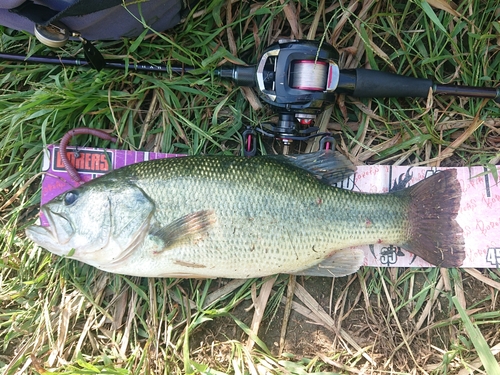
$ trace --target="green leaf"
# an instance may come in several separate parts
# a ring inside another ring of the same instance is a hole
[[[432,8],[427,1],[423,0],[424,1],[419,1],[417,2],[423,10],[425,13],[436,26],[442,31],[446,34],[448,34],[448,32],[443,25]]]
[[[244,323],[240,320],[234,316],[230,314],[231,317],[242,330],[260,347],[265,353],[270,355],[270,351],[266,344]]]
[[[500,374],[500,366],[491,351],[484,337],[479,329],[476,324],[473,324],[470,318],[467,313],[460,304],[457,297],[453,295],[452,300],[455,306],[459,313],[466,330],[474,346],[485,369],[487,374]]]

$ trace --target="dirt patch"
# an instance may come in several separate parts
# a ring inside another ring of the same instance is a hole
[[[324,278],[296,279],[335,321],[335,327],[327,327],[311,320],[294,310],[291,312],[286,333],[284,349],[285,356],[290,355],[296,359],[335,354],[339,360],[357,361],[357,365],[364,364],[369,366],[369,360],[356,353],[356,348],[337,334],[340,328],[377,364],[375,368],[387,361],[398,371],[410,371],[416,367],[415,362],[422,366],[428,363],[441,364],[444,356],[436,349],[449,347],[450,343],[459,342],[460,323],[450,297],[451,293],[442,291],[434,303],[430,312],[424,321],[420,322],[423,307],[416,305],[422,301],[405,301],[407,284],[402,284],[400,289],[388,289],[391,294],[390,302],[385,298],[383,292],[369,291],[372,286],[380,281],[374,278],[378,274],[373,272],[361,283],[357,276],[336,279]],[[193,351],[206,361],[208,353],[222,361],[223,355],[231,352],[228,347],[233,339],[245,343],[248,337],[230,316],[218,318],[206,323],[195,332],[190,343]],[[282,302],[275,311],[268,311],[260,327],[258,336],[267,346],[273,355],[278,355],[285,306]],[[481,306],[486,310],[494,309],[488,296],[492,293],[483,283],[472,277],[464,277],[463,281],[464,289],[471,292],[465,293],[467,306]],[[239,304],[231,313],[249,327],[254,313],[250,298]],[[413,293],[415,296],[430,285],[425,273],[415,273],[412,282]],[[487,337],[499,336],[500,324],[488,326],[488,332],[482,332]],[[405,276],[405,270],[401,269],[393,273],[400,278]],[[368,292],[366,300],[362,284]],[[218,348],[219,355],[214,354],[214,348]],[[424,301],[426,303],[433,295],[429,295]],[[279,285],[273,288],[277,293]],[[394,318],[393,309],[397,312]],[[294,301],[300,303],[295,296]],[[217,361],[220,366],[224,362]]]

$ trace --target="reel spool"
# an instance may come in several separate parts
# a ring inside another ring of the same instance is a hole
[[[290,71],[290,86],[295,89],[313,91],[323,91],[326,89],[326,85],[328,72],[328,64],[323,61],[305,60],[293,61]]]
[[[339,57],[333,46],[313,41],[302,41],[281,41],[268,47],[264,52],[257,66],[256,75],[257,90],[262,98],[272,107],[294,113],[312,113],[317,114],[321,109],[324,101],[330,102],[334,100],[340,72],[335,60]]]

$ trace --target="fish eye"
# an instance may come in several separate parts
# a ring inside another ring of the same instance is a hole
[[[63,199],[65,205],[68,206],[72,205],[77,199],[79,194],[78,193],[76,190],[73,190],[66,193]]]

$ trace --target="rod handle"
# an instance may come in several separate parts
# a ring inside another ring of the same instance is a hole
[[[436,84],[434,88],[434,93],[444,95],[461,96],[493,99],[495,102],[500,103],[500,88],[482,87],[465,86],[444,84]]]
[[[380,71],[359,68],[357,69],[345,69],[340,71],[339,83],[336,92],[343,93],[357,97],[370,97],[374,98],[381,97],[428,97],[429,89],[433,87],[433,81],[429,79],[414,78]]]

